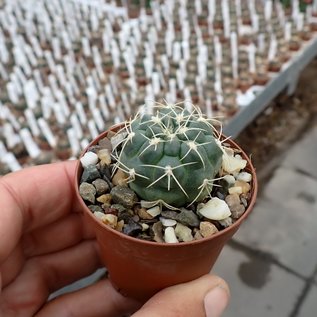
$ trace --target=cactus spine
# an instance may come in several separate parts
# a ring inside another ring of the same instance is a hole
[[[198,108],[193,107],[193,111],[189,111],[179,104],[174,105],[168,104],[164,105],[155,103],[153,115],[138,113],[135,117],[125,124],[124,128],[117,133],[124,135],[121,143],[114,151],[114,155],[117,162],[116,166],[128,174],[130,188],[136,192],[141,199],[148,201],[160,201],[169,206],[178,207],[200,201],[210,194],[215,177],[221,168],[223,151],[211,119],[206,119]]]

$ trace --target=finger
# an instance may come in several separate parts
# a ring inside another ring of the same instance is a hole
[[[170,287],[161,291],[154,296],[137,312],[132,317],[162,317],[160,316],[169,317],[181,316],[184,317],[205,317],[220,317],[227,304],[229,299],[229,289],[227,285],[223,280],[216,276],[206,275],[198,279],[188,283],[185,283]]]
[[[95,271],[101,266],[98,255],[96,243],[94,240],[90,240],[73,247],[57,253],[53,254],[35,257],[30,259],[26,262],[22,272],[16,278],[13,283],[6,286],[3,290],[0,299],[0,306],[5,312],[14,311],[16,316],[32,316],[46,301],[49,295],[54,291],[62,287],[89,275]]]
[[[23,247],[26,257],[28,257],[47,254],[65,249],[77,244],[84,239],[90,239],[94,237],[94,233],[86,223],[83,214],[77,213],[73,213],[53,223],[30,232],[23,236]]]
[[[99,258],[96,249],[96,245],[95,241],[86,241],[76,246],[54,254],[36,257],[27,261],[21,274],[17,276],[13,283],[4,288],[1,295],[0,304],[1,309],[6,312],[14,311],[14,316],[24,316],[33,315],[43,304],[47,299],[51,292],[90,274],[100,267]]]
[[[92,273],[102,266],[102,264],[99,257],[97,244],[95,240],[87,240],[75,246],[53,254],[36,257],[34,265],[38,274],[39,278],[46,281],[46,285],[50,292],[52,292],[58,289]]]
[[[76,202],[73,182],[76,163],[73,161],[65,162],[29,168],[23,170],[3,177],[0,180],[0,263],[4,260],[17,244],[21,236],[23,231],[28,231],[55,221],[64,215],[79,208],[75,203]]]
[[[62,220],[43,228],[31,232],[22,237],[22,241],[23,247],[19,244],[0,267],[0,272],[2,273],[4,286],[8,284],[17,276],[25,262],[25,257],[29,257],[33,256],[46,254],[62,250],[77,244],[84,239],[94,238],[94,234],[85,224],[82,214],[71,214]],[[68,233],[64,235],[59,234],[62,232]]]
[[[141,305],[140,303],[134,300],[124,297],[116,291],[115,291],[110,282],[106,279],[95,284],[78,291],[64,295],[55,299],[47,304],[43,308],[35,317],[53,317],[57,316],[62,317],[74,316],[79,317],[105,317],[103,316],[112,317],[117,317],[132,313],[138,309]]]
[[[11,253],[7,259],[1,264],[0,269],[0,274],[2,277],[2,285],[0,285],[0,290],[14,280],[19,273],[20,273],[25,262],[25,259],[21,245],[20,243]]]
[[[47,254],[63,250],[79,243],[84,239],[94,238],[94,234],[85,223],[82,214],[74,213],[50,225],[43,228],[37,229],[23,236],[22,241],[22,245],[20,244],[15,248],[0,267],[0,271],[3,277],[3,286],[5,286],[11,282],[20,272],[27,258],[34,256]],[[61,233],[67,233],[65,234],[59,234]]]

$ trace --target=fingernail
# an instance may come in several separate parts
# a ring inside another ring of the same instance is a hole
[[[204,305],[205,309],[206,317],[220,317],[223,313],[225,309],[227,306],[229,300],[229,296],[228,292],[225,288],[220,285],[218,285],[207,293],[204,299]]]

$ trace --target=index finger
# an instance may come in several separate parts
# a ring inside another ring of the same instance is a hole
[[[23,170],[0,178],[0,263],[5,259],[18,242],[23,233],[28,231],[51,223],[64,216],[70,212],[79,210],[79,206],[76,202],[73,182],[75,175],[76,161],[64,162],[28,168]]]

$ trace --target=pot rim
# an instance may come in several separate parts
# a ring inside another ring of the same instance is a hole
[[[232,140],[227,138],[225,135],[221,134],[221,139],[226,139],[225,143],[229,143],[234,148],[239,150],[242,157],[247,161],[246,170],[252,175],[251,188],[251,195],[248,206],[242,216],[231,225],[210,236],[210,237],[185,242],[171,243],[164,243],[144,240],[129,236],[110,227],[100,221],[91,211],[85,203],[79,193],[79,182],[82,170],[83,169],[81,164],[80,159],[87,151],[92,146],[96,144],[100,140],[107,136],[108,132],[111,131],[117,132],[120,128],[124,126],[124,123],[120,123],[110,127],[109,129],[99,134],[99,136],[90,142],[88,146],[83,150],[77,162],[75,173],[75,186],[76,196],[85,213],[92,219],[94,223],[98,225],[99,229],[105,229],[118,236],[118,238],[125,239],[129,241],[142,244],[146,246],[172,248],[193,245],[203,243],[208,240],[214,239],[225,234],[229,231],[238,229],[242,222],[246,219],[253,209],[256,199],[258,191],[258,185],[256,171],[250,159],[237,143]]]

